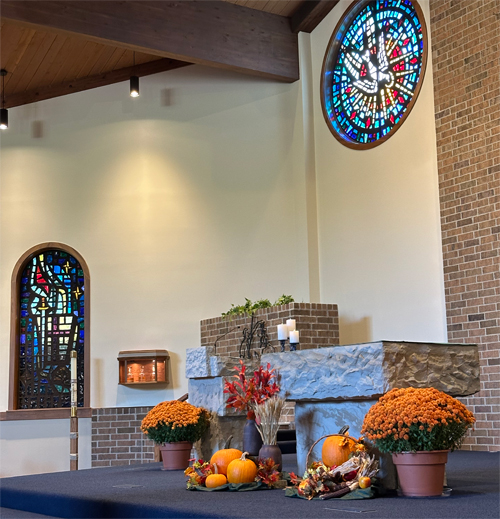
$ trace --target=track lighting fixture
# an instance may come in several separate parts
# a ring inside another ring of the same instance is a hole
[[[139,78],[136,76],[131,76],[130,79],[130,96],[133,97],[138,97],[139,95]]]
[[[130,77],[130,96],[133,97],[139,97],[139,80],[138,76],[134,75]],[[133,71],[135,74],[135,50],[133,53]]]
[[[4,130],[8,128],[8,111],[5,107],[5,76],[7,75],[7,71],[5,69],[1,69],[0,72],[1,77],[2,75],[2,107],[0,110],[0,129]]]

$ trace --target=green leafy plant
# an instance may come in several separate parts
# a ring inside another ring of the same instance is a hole
[[[475,421],[473,414],[458,400],[434,388],[406,388],[402,389],[393,389],[380,398],[378,402],[370,408],[364,419],[362,433],[377,446],[380,451],[392,453],[456,449],[460,447],[468,429],[472,427]]]
[[[245,303],[242,305],[236,305],[232,304],[230,309],[226,312],[223,312],[222,315],[224,318],[238,316],[250,316],[258,310],[262,308],[268,308],[274,306],[278,306],[288,304],[294,302],[294,298],[291,296],[283,294],[282,296],[277,299],[274,303],[271,303],[269,299],[261,299],[257,301],[253,302],[249,299],[245,297]]]

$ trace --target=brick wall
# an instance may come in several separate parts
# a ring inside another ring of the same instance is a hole
[[[150,462],[154,462],[154,443],[145,436],[140,430],[141,421],[152,407],[128,407],[126,408],[115,408],[93,409],[92,416],[92,434],[91,445],[92,467],[103,467]]]
[[[477,419],[476,430],[464,445],[464,449],[499,451],[500,447],[500,260],[499,252],[500,212],[500,7],[498,0],[431,0],[431,27],[438,162],[448,335],[449,342],[479,343],[481,369],[481,391],[473,397],[465,398],[464,402],[474,413]]]
[[[300,346],[296,349],[308,349],[320,347],[339,345],[339,331],[338,308],[336,304],[302,303],[292,303],[285,305],[272,307],[258,310],[255,314],[255,320],[266,320],[267,334],[272,345],[279,351],[280,346],[277,335],[277,325],[286,323],[286,319],[296,319],[296,328],[300,334]],[[218,337],[227,333],[224,337],[217,342],[217,354],[225,356],[239,356],[239,349],[244,328],[250,326],[251,321],[250,317],[228,318],[217,317],[200,321],[201,346],[212,346]],[[258,347],[258,338],[254,338],[253,348]]]

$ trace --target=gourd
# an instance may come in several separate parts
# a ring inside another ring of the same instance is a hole
[[[218,469],[216,464],[214,467],[215,473],[208,475],[205,481],[205,486],[208,488],[215,488],[223,485],[227,483],[227,479],[225,475],[223,474],[218,473]]]
[[[322,449],[322,460],[323,464],[329,467],[340,465],[348,460],[350,454],[358,449],[358,443],[355,439],[345,435],[329,435],[324,441]]]
[[[227,479],[229,483],[237,484],[242,483],[250,483],[254,481],[258,470],[256,464],[251,460],[246,458],[249,452],[244,452],[239,459],[236,459],[230,462],[227,468]]]
[[[232,437],[231,435],[226,443],[225,448],[219,450],[214,453],[210,460],[210,463],[217,466],[218,472],[221,474],[227,475],[227,468],[230,462],[241,457],[243,453],[241,450],[237,449],[229,448]]]
[[[225,475],[223,474],[211,474],[206,478],[205,485],[208,488],[215,488],[226,484],[227,483],[227,479]]]

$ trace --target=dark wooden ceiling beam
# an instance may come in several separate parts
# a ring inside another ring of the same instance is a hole
[[[30,90],[9,95],[5,100],[5,107],[10,108],[48,99],[112,84],[128,80],[133,75],[141,77],[166,71],[190,65],[190,63],[183,62],[166,58],[157,60],[134,66],[112,71],[106,73],[82,78],[48,86],[34,90]],[[125,90],[127,96],[128,87]]]
[[[339,2],[339,0],[310,0],[304,2],[291,18],[290,21],[291,28],[293,33],[304,32],[311,33],[316,27],[329,13]]]
[[[82,35],[91,40],[176,60],[222,68],[287,82],[298,80],[298,37],[291,31],[289,18],[256,10],[225,2],[205,0],[171,1],[128,0],[124,1],[62,0],[1,0],[1,14],[3,18],[27,25],[66,33]]]

